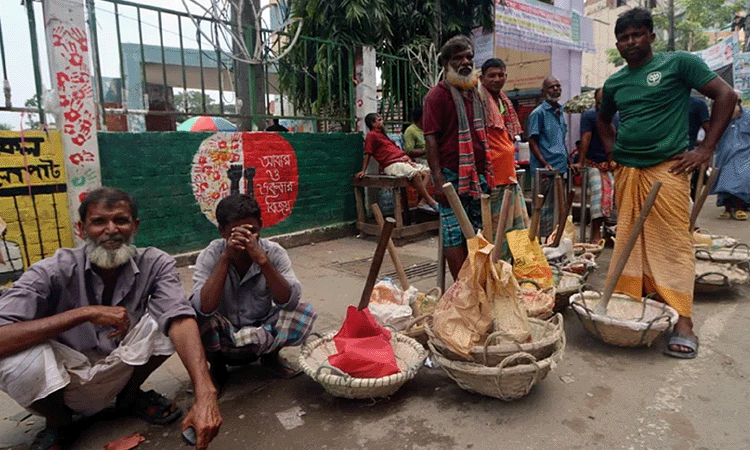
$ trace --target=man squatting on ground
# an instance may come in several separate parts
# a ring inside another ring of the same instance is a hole
[[[689,174],[708,161],[730,119],[737,97],[733,90],[698,57],[684,52],[653,53],[653,21],[649,10],[634,8],[620,15],[615,24],[616,47],[628,64],[604,83],[602,102],[597,118],[598,128],[604,144],[619,166],[615,172],[618,213],[618,235],[628,236],[652,183],[662,181],[663,185],[636,245],[618,282],[616,290],[640,299],[643,293],[657,291],[658,297],[677,310],[680,315],[664,353],[674,357],[695,358],[698,350],[698,337],[694,334],[691,316],[695,272],[693,246],[689,224]],[[704,140],[688,152],[687,113],[691,87],[714,100],[709,128]],[[625,239],[617,239],[612,259],[616,261],[625,244]],[[620,111],[620,128],[617,135],[612,124],[612,117]]]
[[[602,87],[595,90],[595,107],[584,112],[581,117],[580,130],[579,162],[571,165],[574,172],[586,170],[588,175],[588,187],[591,192],[590,208],[591,212],[591,243],[598,243],[602,238],[601,230],[605,221],[611,214],[614,204],[614,178],[612,173],[614,166],[601,141],[597,127],[596,120],[597,112],[600,107],[602,96]],[[612,118],[616,130],[619,126],[619,115],[617,114]]]
[[[301,285],[294,273],[288,254],[279,244],[260,238],[262,226],[261,211],[255,199],[247,194],[233,194],[221,200],[216,207],[216,218],[221,238],[213,240],[198,256],[195,267],[193,291],[190,300],[198,314],[201,336],[216,384],[221,389],[229,377],[227,364],[247,364],[260,358],[263,365],[281,377],[290,377],[298,373],[278,360],[278,352],[285,346],[301,344],[311,331],[317,315],[310,304],[301,301]]]
[[[195,402],[182,423],[182,429],[193,426],[197,435],[197,448],[205,449],[218,432],[221,422],[216,393],[200,341],[194,312],[184,293],[171,256],[153,247],[137,248],[132,244],[139,225],[137,207],[129,195],[117,189],[103,187],[90,192],[80,204],[77,229],[86,239],[85,245],[74,249],[61,248],[52,256],[32,265],[0,298],[0,388],[23,407],[46,419],[46,427],[36,437],[30,449],[65,448],[74,439],[71,429],[74,414],[91,415],[103,409],[115,399],[117,408],[155,424],[168,424],[179,418],[182,412],[170,401],[153,391],[143,392],[138,388],[176,349],[191,378],[195,392]]]
[[[436,213],[437,203],[428,192],[427,187],[430,180],[430,171],[428,167],[420,163],[416,163],[387,136],[381,116],[376,113],[370,113],[365,116],[365,123],[370,130],[366,137],[362,170],[355,175],[357,179],[362,179],[365,175],[371,157],[375,158],[379,165],[381,170],[385,175],[408,178],[411,183],[425,203],[424,208]]]
[[[496,186],[491,164],[486,158],[488,146],[484,126],[484,108],[477,89],[478,78],[473,69],[473,45],[466,36],[455,36],[447,41],[440,50],[439,62],[444,67],[445,79],[429,91],[424,101],[423,116],[423,126],[428,161],[435,184],[434,198],[440,203],[439,209],[443,230],[444,254],[453,278],[457,280],[457,275],[468,253],[466,242],[456,218],[442,190],[442,185],[446,182],[452,183],[475,230],[481,228],[481,212],[480,195],[489,192],[489,186]]]
[[[515,137],[523,133],[518,117],[509,98],[501,91],[506,81],[506,65],[501,59],[491,58],[482,65],[480,78],[479,93],[484,105],[484,110],[488,148],[488,155],[493,171],[495,185],[491,190],[493,221],[493,230],[497,229],[500,209],[502,201],[502,194],[507,187],[512,197],[512,205],[504,231],[527,228],[529,224],[528,215],[522,189],[518,184],[515,168]],[[503,257],[510,256],[507,241],[503,241]],[[484,236],[491,241],[494,236]]]

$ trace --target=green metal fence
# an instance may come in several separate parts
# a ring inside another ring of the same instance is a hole
[[[127,120],[129,131],[140,131],[132,124],[151,120],[167,127],[194,115],[208,115],[225,117],[237,123],[253,123],[260,129],[265,128],[265,118],[287,118],[310,122],[316,131],[349,131],[355,124],[353,70],[353,47],[311,37],[299,36],[295,50],[279,60],[268,64],[248,64],[232,58],[230,44],[209,42],[206,38],[231,27],[231,23],[204,16],[192,16],[188,13],[124,0],[85,0],[95,93],[102,126]],[[36,19],[32,1],[26,1],[32,51],[37,96],[42,97],[41,69],[39,65],[40,45],[45,42],[36,33]],[[262,55],[272,55],[292,39],[292,35],[262,29]],[[11,105],[9,99],[0,111],[30,111],[30,108]],[[246,25],[243,31],[249,45],[253,44],[254,28]],[[5,73],[4,43],[0,18],[0,52]],[[44,120],[43,107],[32,108]]]
[[[424,97],[427,93],[427,89],[419,82],[412,70],[410,61],[406,58],[382,53],[376,53],[377,66],[381,69],[382,89],[382,95],[379,107],[379,112],[383,118],[388,132],[393,133],[401,133],[403,127],[411,122],[411,112],[415,106],[422,105]]]

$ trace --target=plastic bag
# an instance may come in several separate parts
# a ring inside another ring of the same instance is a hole
[[[391,279],[383,279],[377,283],[373,289],[369,306],[370,312],[381,325],[393,327],[396,331],[400,331],[406,328],[413,316],[413,311],[409,304],[411,299],[415,299],[418,292],[415,287],[410,287],[406,292],[402,291]]]
[[[506,233],[506,237],[514,259],[513,266],[513,272],[516,279],[531,279],[535,281],[545,288],[553,286],[553,281],[552,272],[547,260],[544,255],[538,242],[529,240],[528,229],[522,230],[514,230]]]
[[[361,311],[350,305],[347,310],[346,318],[340,330],[333,338],[338,352],[328,357],[329,363],[356,378],[378,378],[394,374],[400,371],[396,362],[394,351],[390,342],[391,334],[388,330],[378,324],[367,308]]]
[[[494,246],[479,236],[467,241],[468,255],[458,275],[458,279],[446,292],[440,300],[433,315],[433,323],[431,327],[435,335],[452,351],[469,359],[471,348],[483,342],[493,325],[503,330],[517,342],[526,342],[530,336],[528,323],[525,312],[519,302],[517,281],[512,275],[512,270],[509,264],[503,261],[492,264],[491,256]]]

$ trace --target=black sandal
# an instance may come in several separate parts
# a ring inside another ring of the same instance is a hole
[[[160,425],[164,425],[172,423],[181,417],[183,413],[173,402],[153,390],[145,391],[139,390],[132,404],[124,407],[125,410],[151,424]]]

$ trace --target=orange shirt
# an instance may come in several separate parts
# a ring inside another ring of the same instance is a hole
[[[488,155],[492,165],[496,185],[514,184],[517,183],[515,169],[515,146],[507,131],[492,127],[487,127],[486,130],[489,150]]]

